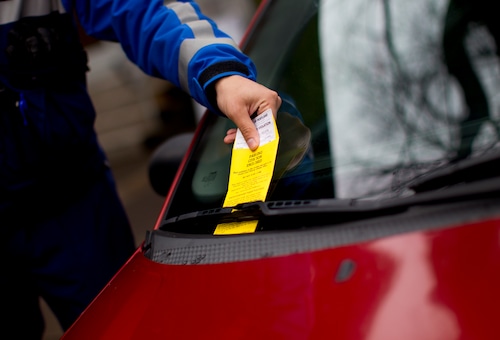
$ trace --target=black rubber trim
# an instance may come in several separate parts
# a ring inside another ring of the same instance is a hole
[[[200,235],[189,235],[158,230],[154,230],[148,234],[144,246],[145,256],[155,262],[173,265],[188,265],[226,263],[293,254],[334,248],[411,232],[433,230],[455,226],[461,226],[480,221],[491,219],[498,219],[500,215],[500,203],[498,199],[485,199],[456,203],[422,207],[416,206],[405,213],[334,225],[313,226],[293,231],[258,232],[251,234],[220,236]]]
[[[202,72],[199,78],[200,86],[204,87],[207,82],[216,76],[222,73],[229,72],[236,72],[247,75],[249,74],[248,68],[243,64],[239,62],[235,61],[229,61],[225,62],[221,62],[210,66]]]

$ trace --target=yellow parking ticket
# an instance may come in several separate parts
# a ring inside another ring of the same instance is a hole
[[[256,151],[250,150],[238,128],[232,152],[228,186],[228,190],[222,207],[228,207],[243,203],[255,201],[265,201],[273,174],[276,157],[278,148],[279,138],[278,132],[272,111],[270,109],[255,117],[253,120],[260,137],[260,144]],[[216,228],[214,234],[235,234],[255,232],[258,221],[245,221],[219,224]]]

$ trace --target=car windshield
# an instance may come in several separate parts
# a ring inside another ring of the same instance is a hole
[[[500,73],[497,48],[500,38],[500,22],[496,17],[492,1],[395,0],[339,0],[305,1],[276,0],[266,4],[243,47],[255,62],[258,72],[258,81],[278,91],[284,101],[277,115],[280,143],[274,176],[266,201],[278,200],[347,199],[381,200],[417,194],[407,184],[426,173],[463,159],[471,159],[499,150]],[[225,132],[233,124],[227,119],[209,114],[167,211],[170,217],[194,211],[221,207],[226,193],[232,148],[222,142]]]

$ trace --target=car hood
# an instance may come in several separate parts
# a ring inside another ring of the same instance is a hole
[[[407,233],[350,245],[253,260],[218,264],[195,264],[177,265],[159,264],[147,259],[140,249],[128,262],[63,337],[64,340],[98,338],[145,339],[171,338],[180,339],[248,339],[265,338],[288,339],[321,339],[328,335],[343,339],[429,339],[488,338],[497,333],[497,318],[496,307],[500,302],[500,245],[498,241],[500,217],[431,230]]]

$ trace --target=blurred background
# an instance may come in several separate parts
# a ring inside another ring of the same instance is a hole
[[[194,130],[205,109],[167,81],[147,76],[126,58],[119,44],[94,40],[81,33],[89,58],[88,87],[97,112],[96,128],[100,141],[108,156],[117,183],[118,189],[133,228],[137,246],[144,240],[146,231],[153,229],[163,204],[164,198],[154,192],[149,182],[148,173],[148,161],[157,146],[170,137],[180,133]],[[239,43],[260,1],[256,0],[197,0],[205,14],[215,20],[219,27]],[[63,332],[47,305],[41,300],[42,307],[46,320],[46,330],[43,340],[52,340],[59,339]]]

